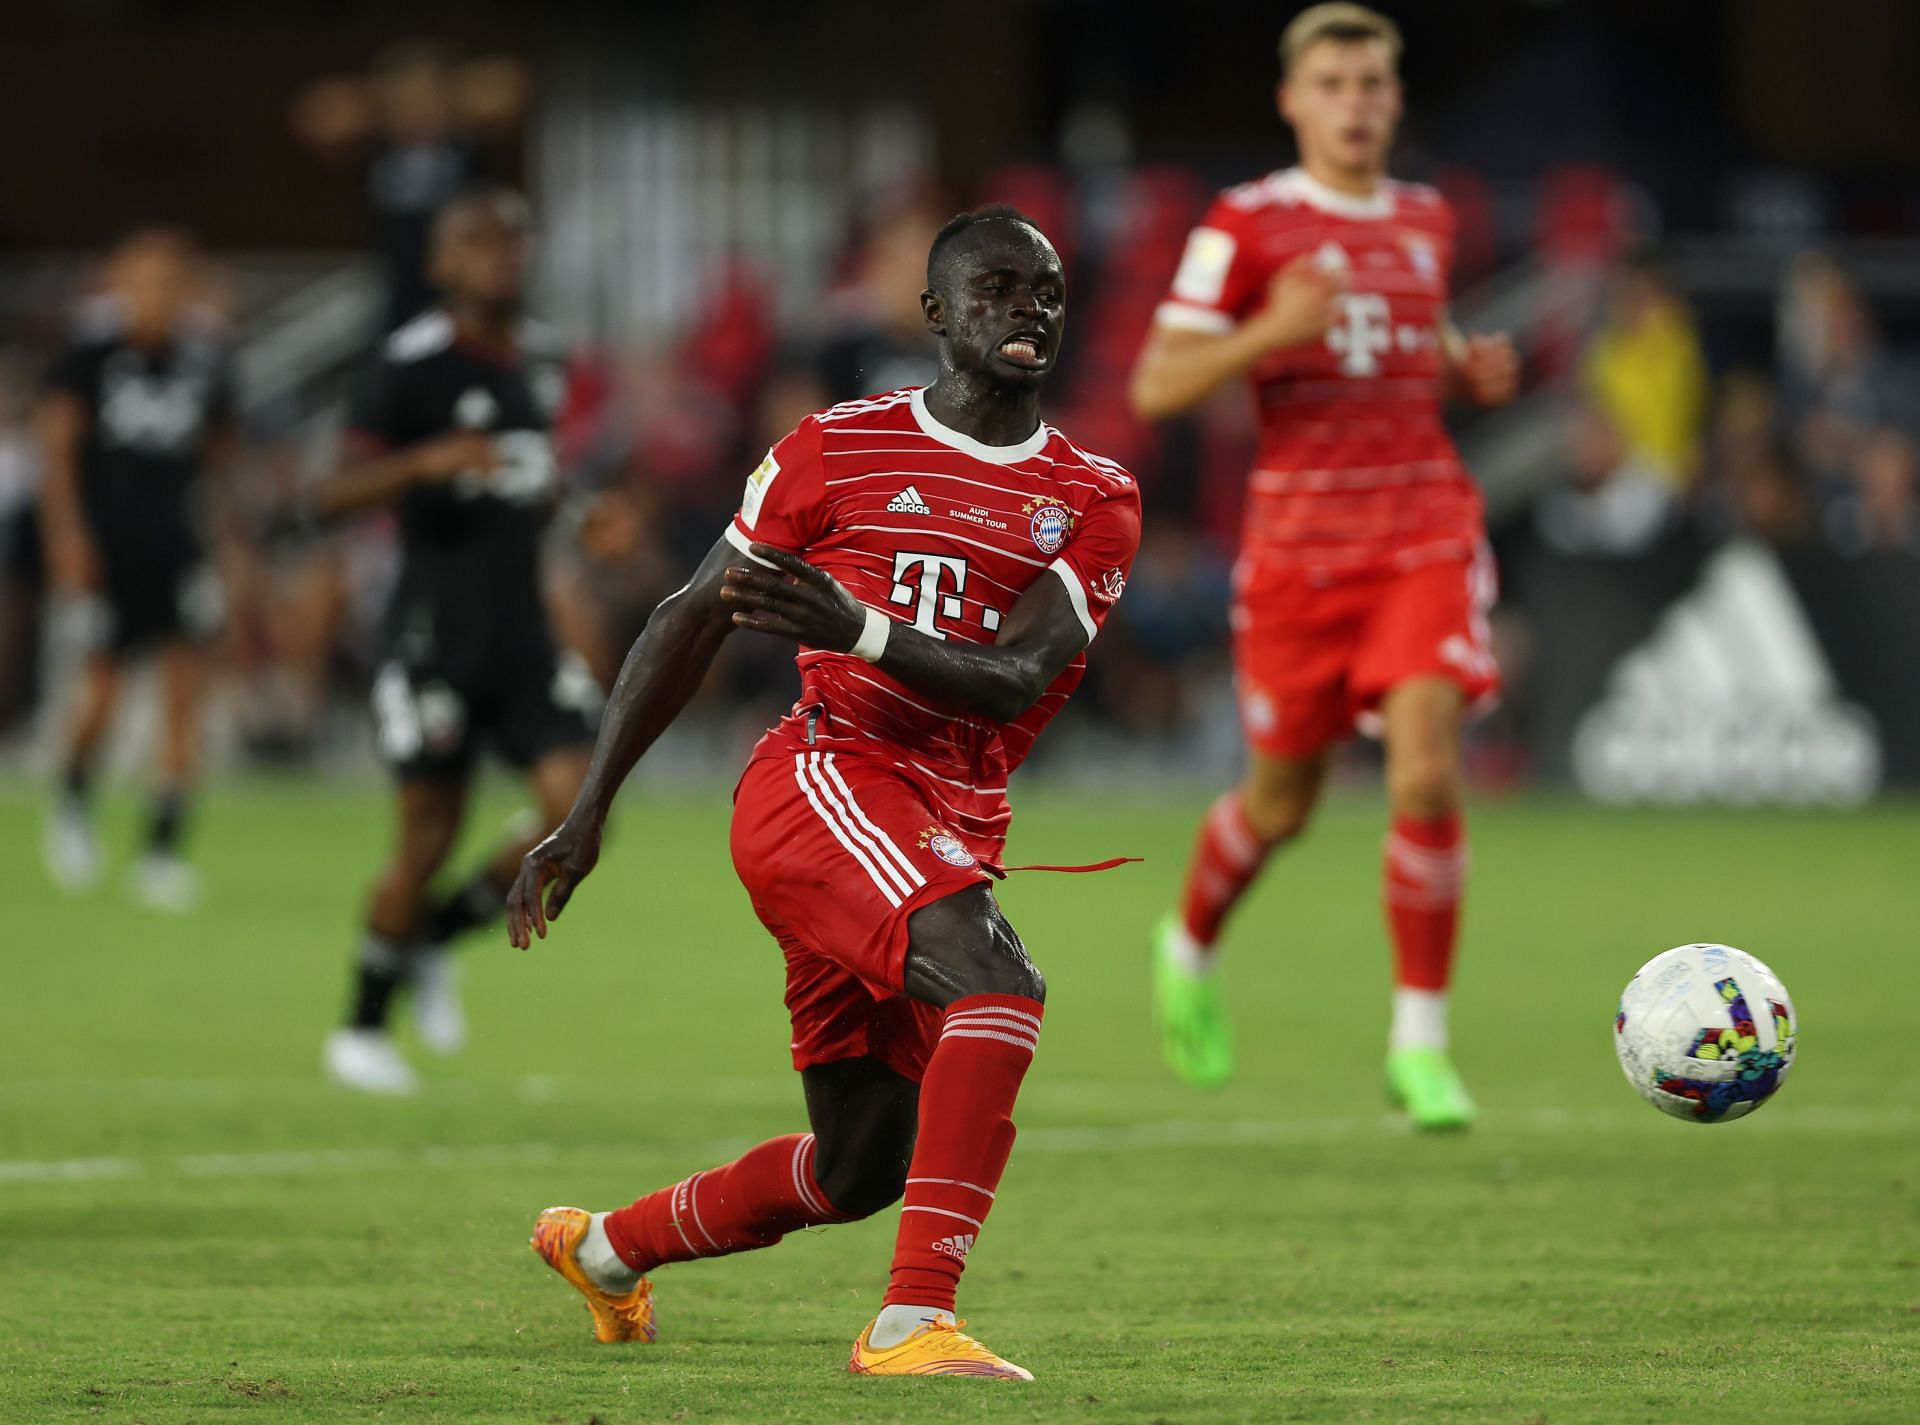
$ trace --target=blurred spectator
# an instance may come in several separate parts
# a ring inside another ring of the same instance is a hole
[[[1737,455],[1722,473],[1734,529],[1778,548],[1791,548],[1805,541],[1811,526],[1807,485],[1789,446],[1777,439]]]
[[[1679,507],[1673,487],[1662,471],[1643,462],[1631,451],[1606,411],[1588,402],[1577,406],[1566,428],[1566,481],[1546,491],[1535,507],[1535,524],[1544,542],[1563,553],[1625,557],[1645,552],[1671,527]]]
[[[528,104],[529,78],[517,60],[497,57],[460,61],[438,44],[411,44],[387,50],[364,77],[333,77],[311,85],[297,98],[291,119],[297,136],[330,162],[363,162],[375,221],[374,242],[387,270],[386,330],[391,330],[435,300],[425,269],[428,231],[434,214],[453,196],[486,178],[502,176],[502,150],[516,138]]]
[[[901,387],[928,384],[938,372],[934,344],[923,323],[919,297],[925,286],[927,253],[945,215],[915,201],[887,213],[877,221],[861,249],[852,282],[827,298],[823,337],[809,363],[820,397],[815,408]]]
[[[1102,711],[1129,731],[1163,737],[1176,734],[1193,720],[1195,693],[1205,684],[1193,675],[1210,664],[1218,665],[1228,637],[1227,611],[1231,593],[1227,566],[1207,542],[1182,523],[1149,521],[1127,586],[1126,597],[1114,616],[1115,639],[1104,648],[1100,673],[1092,687]]]
[[[1826,523],[1828,538],[1844,554],[1892,553],[1920,554],[1920,513],[1916,509],[1916,482],[1920,467],[1914,443],[1900,432],[1885,427],[1868,435],[1858,449],[1849,487],[1828,508]]]
[[[1710,531],[1720,534],[1747,534],[1781,549],[1804,542],[1813,531],[1810,491],[1796,454],[1781,433],[1775,389],[1765,375],[1749,370],[1735,370],[1723,381],[1708,442],[1702,508]]]
[[[1864,300],[1843,271],[1823,254],[1808,253],[1795,260],[1783,289],[1778,330],[1778,351],[1783,402],[1793,441],[1812,473],[1836,494],[1849,488],[1858,459],[1876,432],[1889,427],[1913,430],[1916,412],[1912,384],[1884,349]]]
[[[1589,343],[1583,361],[1583,385],[1587,396],[1619,432],[1627,460],[1682,492],[1691,486],[1698,472],[1700,439],[1708,397],[1708,373],[1694,319],[1688,307],[1651,255],[1643,252],[1625,258],[1610,276],[1603,322]]]

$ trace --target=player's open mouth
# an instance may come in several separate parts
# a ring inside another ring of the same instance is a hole
[[[997,354],[1011,364],[1027,369],[1042,369],[1048,364],[1045,335],[1034,332],[1021,332],[1013,335],[1004,340],[997,349]]]

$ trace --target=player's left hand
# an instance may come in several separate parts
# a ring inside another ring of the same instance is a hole
[[[865,608],[829,574],[793,554],[761,543],[751,545],[753,555],[776,568],[728,567],[720,598],[734,609],[732,620],[736,626],[787,638],[811,647],[839,651],[851,650],[865,628]]]
[[[1520,360],[1511,338],[1504,334],[1470,336],[1466,338],[1453,372],[1461,397],[1483,407],[1499,406],[1513,399],[1518,389],[1520,377]]]
[[[558,919],[573,892],[597,864],[601,838],[599,827],[578,825],[570,818],[526,854],[506,900],[509,941],[520,950],[528,949],[535,934],[545,939],[549,921]]]

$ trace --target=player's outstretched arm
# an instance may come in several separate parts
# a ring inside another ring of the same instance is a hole
[[[1336,299],[1347,283],[1344,274],[1317,267],[1311,258],[1299,258],[1277,273],[1269,285],[1264,305],[1226,332],[1199,331],[1155,324],[1132,371],[1128,392],[1129,406],[1138,418],[1151,421],[1171,418],[1199,404],[1221,386],[1238,377],[1269,353],[1319,340],[1333,322]]]
[[[463,473],[490,471],[497,463],[497,450],[491,437],[479,431],[458,431],[427,440],[387,454],[343,462],[319,482],[311,497],[310,514],[328,520],[393,503],[415,485],[448,481]]]
[[[1089,640],[1062,579],[1041,577],[1014,603],[992,646],[934,638],[866,608],[827,573],[791,553],[756,542],[752,555],[774,568],[752,568],[736,563],[726,570],[722,594],[735,625],[787,638],[811,647],[860,653],[906,686],[958,712],[976,712],[1002,722],[1016,718],[1031,708]]]
[[[642,755],[681,712],[700,687],[721,644],[734,627],[721,595],[727,565],[737,555],[724,538],[709,552],[688,584],[658,605],[626,657],[604,713],[587,775],[572,809],[562,825],[526,855],[507,899],[508,937],[517,948],[527,949],[534,935],[545,937],[548,921],[558,918],[573,892],[597,863],[602,833],[616,791]]]

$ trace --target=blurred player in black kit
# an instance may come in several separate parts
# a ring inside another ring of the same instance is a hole
[[[190,237],[176,230],[152,229],[130,236],[108,262],[108,295],[85,310],[74,339],[50,370],[38,418],[44,470],[40,499],[48,569],[62,621],[84,646],[78,693],[62,746],[62,784],[47,830],[45,849],[50,875],[68,890],[91,889],[103,869],[88,808],[97,757],[129,662],[151,651],[158,660],[163,715],[153,807],[144,850],[135,863],[131,886],[137,897],[157,908],[184,912],[198,900],[199,878],[181,856],[182,829],[197,764],[205,643],[221,624],[221,590],[207,558],[204,473],[223,466],[231,446],[230,394],[223,358],[194,302],[200,285],[199,255]]]
[[[380,753],[399,778],[398,844],[371,889],[348,1023],[326,1040],[325,1067],[334,1080],[369,1093],[407,1093],[417,1080],[386,1029],[390,1003],[403,984],[412,990],[417,1024],[430,1047],[449,1052],[464,1041],[464,1020],[449,981],[448,941],[496,915],[527,848],[564,817],[581,785],[594,738],[600,694],[582,665],[559,654],[549,631],[538,575],[540,536],[557,484],[549,427],[567,389],[567,358],[555,338],[522,317],[530,240],[530,212],[518,193],[491,188],[454,199],[433,226],[430,270],[446,301],[394,332],[353,398],[344,462],[320,483],[314,502],[324,518],[391,506],[398,517],[404,564],[383,621],[381,662],[372,693]],[[486,866],[438,903],[427,893],[461,826],[476,754],[483,741],[528,777],[540,824],[513,834]]]

